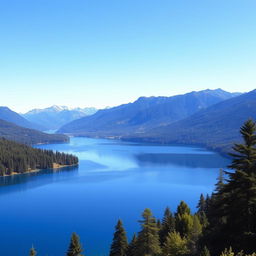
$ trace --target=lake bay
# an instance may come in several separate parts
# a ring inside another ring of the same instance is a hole
[[[140,229],[138,221],[144,208],[150,208],[157,218],[162,218],[164,210],[168,205],[174,211],[181,200],[186,201],[194,212],[201,193],[206,194],[213,191],[220,168],[225,168],[230,161],[216,153],[197,147],[151,145],[147,144],[133,143],[112,140],[81,138],[71,138],[70,144],[61,144],[41,145],[36,147],[56,150],[77,155],[81,161],[78,167],[70,167],[59,170],[46,170],[35,173],[0,178],[0,202],[1,206],[0,233],[1,255],[10,256],[26,256],[33,243],[40,255],[57,256],[64,255],[67,249],[71,233],[76,231],[79,235],[87,256],[102,256],[107,254],[117,220],[121,218],[127,231],[129,238]]]

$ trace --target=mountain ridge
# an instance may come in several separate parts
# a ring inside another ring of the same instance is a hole
[[[126,136],[130,133],[139,132],[143,132],[156,126],[161,125],[165,125],[185,118],[204,108],[230,98],[235,97],[240,93],[230,93],[221,89],[211,90],[207,89],[202,91],[196,92],[194,91],[186,94],[167,97],[162,96],[156,97],[141,97],[132,103],[125,104],[115,107],[109,109],[99,110],[96,114],[76,120],[60,128],[57,132],[64,133],[69,133],[74,135],[89,136],[101,136],[105,137],[112,136]]]

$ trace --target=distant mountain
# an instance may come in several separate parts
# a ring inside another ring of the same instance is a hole
[[[207,90],[169,97],[142,97],[133,103],[131,103],[108,109],[100,110],[96,114],[76,120],[60,128],[58,132],[65,133],[70,133],[75,135],[88,136],[113,137],[122,137],[137,133],[143,133],[155,127],[164,126],[192,115],[195,113],[212,105],[239,95],[238,93],[230,93],[217,88],[216,90]]]
[[[219,103],[209,107],[189,117],[166,126],[155,128],[143,134],[134,134],[125,138],[129,140],[138,140],[165,143],[171,143],[192,144],[201,145],[213,149],[225,152],[230,151],[232,144],[241,140],[239,133],[239,130],[243,123],[249,118],[256,119],[256,90],[242,95]]]
[[[64,106],[58,106],[54,105],[54,106],[48,108],[42,109],[34,109],[24,114],[23,113],[23,117],[27,119],[28,121],[44,126],[45,131],[46,130],[55,130],[68,123],[72,121],[80,118],[86,116],[96,113],[97,109],[93,108],[79,108],[69,109],[68,107]]]
[[[48,134],[35,130],[22,127],[6,121],[0,119],[0,137],[6,138],[6,139],[30,145],[35,144],[57,143],[61,143],[68,142],[70,138],[66,136],[61,134]]]
[[[5,121],[13,123],[19,126],[21,126],[27,128],[41,130],[43,129],[43,127],[37,124],[30,122],[23,117],[17,113],[13,111],[7,107],[1,106],[0,109],[0,119],[5,120]]]

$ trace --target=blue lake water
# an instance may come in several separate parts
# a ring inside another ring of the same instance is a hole
[[[77,155],[80,160],[79,167],[64,168],[58,171],[48,170],[35,173],[0,178],[0,255],[11,256],[26,256],[32,244],[36,247],[40,255],[56,256],[65,255],[71,234],[74,230],[79,234],[87,256],[102,256],[107,254],[116,222],[120,217],[123,221],[129,237],[139,230],[138,220],[144,208],[151,208],[156,217],[161,218],[165,207],[169,205],[173,212],[181,200],[185,200],[195,211],[200,194],[212,193],[220,167],[225,167],[230,161],[216,153],[195,147],[168,146],[141,144],[99,139],[77,138],[71,138],[71,142],[67,144],[41,145],[40,148],[44,148],[67,152]]]

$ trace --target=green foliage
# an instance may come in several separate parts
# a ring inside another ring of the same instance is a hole
[[[81,254],[83,251],[82,246],[81,246],[79,237],[76,233],[72,233],[72,234],[69,247],[67,252],[66,255],[67,256],[84,256]]]
[[[161,246],[163,246],[164,242],[165,242],[167,237],[169,233],[175,231],[175,219],[172,214],[169,207],[167,207],[165,211],[163,219],[161,224],[161,228],[159,232],[160,242]]]
[[[33,246],[32,247],[30,250],[29,256],[36,256],[37,254],[37,252]]]
[[[204,246],[200,254],[200,256],[210,256],[210,253],[207,247],[205,246]]]
[[[3,120],[0,120],[0,137],[9,140],[14,141],[25,144],[30,145],[46,143],[62,143],[67,142],[69,141],[69,137],[65,135],[59,134],[49,134],[45,133],[35,130],[22,127],[16,125],[12,123],[7,122]]]
[[[110,256],[125,256],[127,251],[128,243],[125,230],[124,228],[121,220],[118,220],[118,222],[115,228],[115,232],[114,235],[113,240],[110,251]]]
[[[136,255],[137,245],[137,238],[136,234],[134,234],[132,239],[128,246],[126,254],[126,256],[132,256]]]
[[[235,256],[235,254],[232,249],[231,246],[229,249],[225,249],[221,254],[220,256]]]
[[[214,254],[219,254],[227,245],[231,245],[237,251],[245,249],[247,253],[251,253],[256,250],[255,237],[256,239],[256,220],[255,216],[256,212],[256,138],[255,134],[256,130],[256,124],[251,120],[247,120],[240,130],[243,140],[243,144],[235,144],[234,149],[235,153],[230,154],[233,158],[232,164],[229,167],[235,171],[233,172],[227,172],[228,176],[227,182],[223,184],[223,179],[219,179],[219,181],[216,185],[216,189],[211,199],[210,208],[208,215],[209,223],[205,233],[205,242]]]
[[[54,152],[51,150],[46,150],[36,149],[29,146],[6,140],[7,139],[0,139],[0,176],[6,175],[10,175],[14,172],[18,173],[22,173],[33,170],[38,169],[42,169],[53,168],[54,163],[61,165],[73,165],[78,163],[78,158],[75,156],[58,152]]]
[[[136,256],[144,256],[148,255],[152,256],[156,256],[161,254],[161,250],[159,241],[159,237],[158,232],[159,232],[156,221],[155,217],[153,217],[150,209],[145,209],[142,215],[143,219],[143,220],[140,221],[142,230],[139,232],[138,239],[137,243]]]
[[[189,252],[187,245],[187,241],[186,238],[182,238],[179,233],[174,231],[174,232],[169,233],[166,239],[166,241],[163,248],[163,252],[164,256],[182,256],[188,254]]]
[[[203,228],[200,222],[198,215],[194,214],[196,215],[193,215],[193,222],[192,227],[189,234],[188,235],[187,240],[188,238],[188,247],[192,255],[196,255],[198,251],[198,245],[197,243],[199,239],[202,234],[202,228]]]

